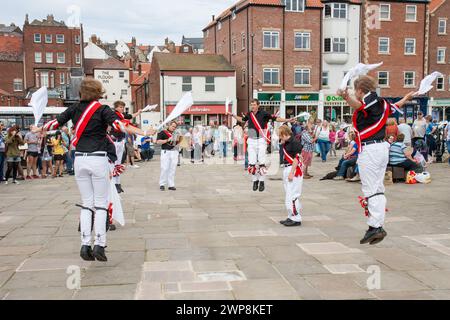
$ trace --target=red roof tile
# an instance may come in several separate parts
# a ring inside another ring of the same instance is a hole
[[[432,13],[442,5],[446,0],[431,0],[429,7],[430,12]]]
[[[97,65],[94,66],[94,69],[120,69],[118,70],[128,69],[128,67],[122,62],[112,57],[105,60],[101,60],[103,61]]]

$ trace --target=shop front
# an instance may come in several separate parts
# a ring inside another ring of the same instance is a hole
[[[341,96],[333,95],[325,95],[324,102],[324,118],[331,121],[336,122],[345,122],[350,123],[353,112],[350,107],[347,103]]]
[[[448,99],[435,99],[431,98],[428,105],[429,109],[429,113],[433,116],[433,120],[442,121],[450,119],[450,98]]]
[[[181,124],[191,126],[202,125],[204,126],[209,125],[210,121],[216,121],[220,124],[225,120],[229,121],[230,119],[226,114],[225,105],[195,105],[190,108],[181,116],[176,120]],[[170,114],[176,106],[172,105],[167,105],[166,108],[166,114]]]
[[[300,114],[301,112],[317,113],[317,110],[319,102],[319,93],[290,92],[286,92],[284,95],[280,92],[269,93],[267,92],[258,92],[257,96],[260,103],[260,109],[264,110],[272,114],[274,114],[278,112],[284,103],[286,110],[286,118],[290,118]]]
[[[429,97],[418,97],[404,104],[403,110],[404,114],[402,115],[398,113],[394,113],[393,115],[397,120],[401,117],[404,117],[406,119],[406,123],[412,125],[414,121],[417,117],[419,111],[426,115],[428,114],[428,105]],[[391,103],[396,103],[403,98],[397,97],[382,97]]]

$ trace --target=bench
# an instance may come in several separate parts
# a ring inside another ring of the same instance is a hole
[[[397,182],[402,182],[406,181],[407,172],[404,168],[400,167],[392,166],[389,165],[387,168],[387,171],[391,171],[392,173],[392,178],[394,183]]]

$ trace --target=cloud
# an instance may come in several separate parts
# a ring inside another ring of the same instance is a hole
[[[41,20],[49,14],[54,14],[56,20],[68,20],[72,13],[68,12],[68,8],[74,5],[80,8],[80,20],[83,25],[86,40],[91,34],[95,34],[105,41],[122,40],[129,41],[133,35],[137,38],[138,43],[153,44],[162,44],[167,36],[178,44],[181,40],[182,35],[193,37],[202,37],[201,31],[210,20],[212,15],[217,15],[237,0],[128,0],[124,1],[114,0],[97,0],[93,1],[85,0],[42,0],[38,1],[26,0],[15,0],[2,3],[2,9],[0,13],[0,23],[9,24],[13,22],[22,28],[26,13],[28,13],[31,21],[35,19]]]

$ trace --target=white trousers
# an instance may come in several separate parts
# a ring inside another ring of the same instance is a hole
[[[123,140],[119,142],[114,142],[114,143],[116,150],[117,159],[115,163],[115,165],[119,165],[122,164],[122,160],[125,147],[125,140]],[[113,177],[113,180],[115,184],[120,184],[120,175],[116,176],[118,177]]]
[[[161,150],[161,166],[160,183],[159,181],[160,186],[164,186],[168,185],[168,187],[175,187],[175,176],[178,160],[179,151],[174,149],[172,150]]]
[[[362,191],[365,197],[372,197],[368,201],[369,216],[367,223],[370,226],[376,228],[382,227],[384,224],[387,200],[384,194],[385,190],[384,183],[385,174],[389,158],[389,143],[385,142],[383,143],[377,143],[366,146],[364,146],[362,151],[358,158],[357,162],[359,169],[359,173],[362,185]],[[372,196],[378,193],[384,193],[373,197]]]
[[[110,168],[107,157],[85,156],[77,156],[75,159],[75,176],[82,200],[82,206],[93,210],[81,209],[80,219],[81,239],[82,245],[91,245],[92,215],[95,211],[94,224],[95,240],[94,244],[106,247],[106,233],[107,211],[94,208],[108,208],[110,182],[109,178],[110,174]]]
[[[302,191],[303,181],[303,176],[299,177],[295,177],[292,181],[288,181],[288,177],[291,171],[292,166],[284,168],[283,174],[283,181],[285,193],[285,205],[288,212],[288,218],[296,222],[302,222],[301,212],[302,206],[299,199],[301,195]]]
[[[266,158],[267,142],[265,138],[248,138],[248,160],[249,166],[256,166],[258,163],[260,167],[261,166],[266,164]],[[252,177],[253,181],[265,181],[265,174],[261,175],[258,171]]]

